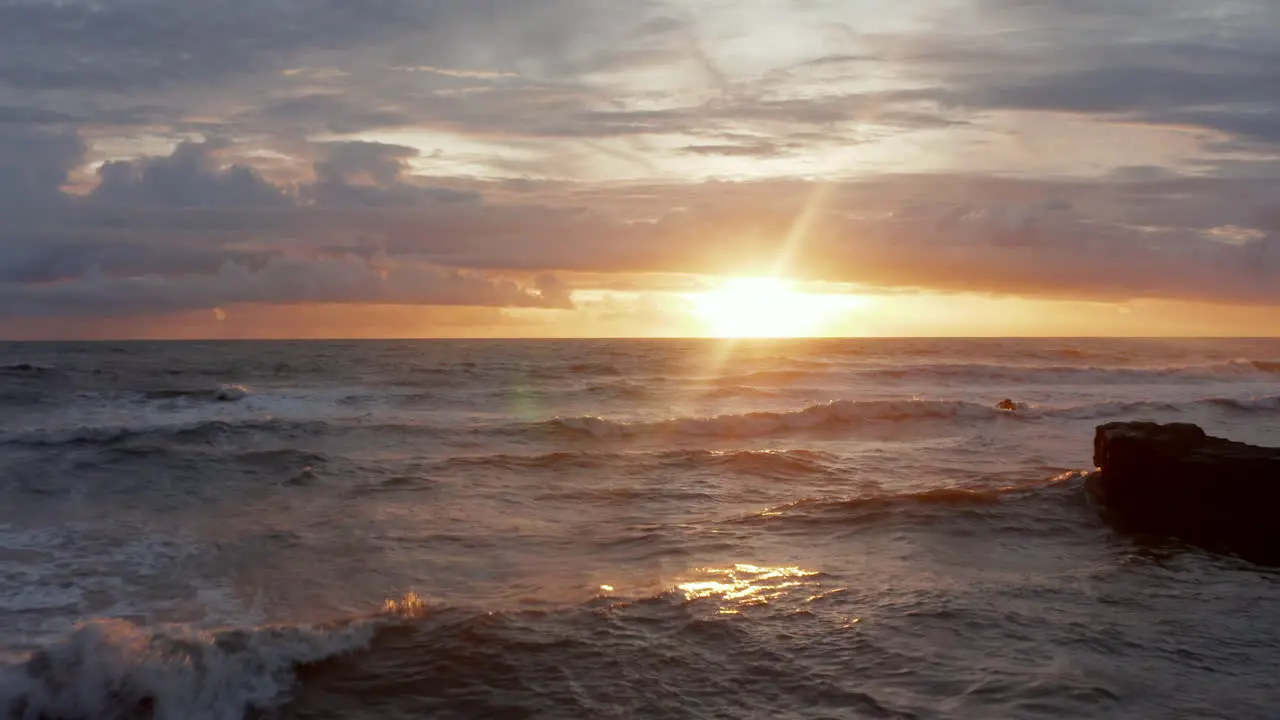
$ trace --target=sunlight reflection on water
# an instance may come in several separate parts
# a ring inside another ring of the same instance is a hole
[[[739,608],[752,606],[767,605],[790,594],[796,589],[806,584],[806,579],[818,576],[818,572],[794,566],[786,567],[765,567],[748,564],[737,564],[730,568],[702,568],[697,570],[705,579],[692,580],[676,585],[688,601],[716,598],[721,599],[720,614],[734,614],[740,612]]]

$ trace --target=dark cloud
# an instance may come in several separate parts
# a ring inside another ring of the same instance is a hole
[[[554,77],[625,54],[649,41],[631,35],[634,28],[648,19],[648,1],[606,7],[590,0],[434,0],[375,0],[357,5],[334,0],[249,3],[218,1],[188,4],[156,0],[117,0],[107,3],[72,0],[65,2],[0,2],[0,105],[29,118],[71,116],[87,122],[90,107],[105,115],[120,111],[120,104],[151,108],[161,122],[180,122],[184,115],[222,116],[248,114],[260,121],[274,115],[282,124],[301,119],[340,131],[355,130],[358,124],[335,112],[309,113],[347,92],[374,101],[347,108],[363,128],[407,119],[394,108],[401,97],[418,111],[415,120],[424,120],[423,92],[520,70],[521,75]],[[420,73],[395,73],[394,68],[436,67],[445,71],[428,78]],[[238,111],[249,97],[257,108],[247,114]]]
[[[974,0],[939,20],[939,28],[898,35],[852,34],[864,48],[816,53],[774,78],[790,87],[734,78],[699,37],[687,11],[656,0],[607,6],[588,0],[438,0],[385,0],[354,6],[337,2],[210,3],[178,4],[156,0],[114,2],[6,3],[0,11],[0,118],[141,124],[150,121],[197,129],[298,136],[319,132],[351,133],[378,128],[443,127],[500,137],[593,138],[720,132],[735,124],[754,124],[769,134],[842,123],[877,122],[903,130],[945,127],[966,121],[960,110],[1000,108],[1117,114],[1159,123],[1191,123],[1271,142],[1274,138],[1280,55],[1269,40],[1280,30],[1280,13],[1269,0],[1235,1],[1215,10],[1189,1],[1067,2],[1044,0]],[[703,69],[708,88],[720,97],[635,103],[611,88],[581,79],[584,73],[633,70],[684,62]],[[897,88],[821,93],[802,88],[807,70],[895,78]]]
[[[564,273],[753,273],[770,271],[777,257],[797,276],[891,288],[910,287],[1076,299],[1191,298],[1231,302],[1280,303],[1280,254],[1274,208],[1280,182],[1171,176],[1136,170],[1106,181],[1023,180],[973,176],[894,176],[832,184],[777,181],[588,189],[577,185],[525,183],[507,200],[480,199],[474,186],[433,188],[408,171],[413,148],[376,144],[336,144],[317,147],[316,180],[293,195],[231,194],[222,183],[236,175],[211,163],[215,143],[196,143],[139,163],[143,173],[157,167],[177,173],[174,193],[153,192],[135,178],[120,203],[104,205],[113,193],[65,200],[67,208],[0,240],[0,300],[8,316],[167,313],[235,303],[349,303],[569,307],[572,290],[558,278]],[[190,205],[191,188],[204,188],[224,204]],[[521,285],[495,279],[513,272],[534,279]],[[483,185],[498,197],[511,183]],[[404,203],[353,201],[381,196]],[[281,202],[254,205],[262,197],[284,198]],[[807,220],[800,236],[792,232],[803,215]],[[256,175],[250,187],[268,183]]]
[[[61,189],[68,179],[69,174],[81,164],[87,148],[77,134],[70,131],[47,131],[31,125],[11,124],[0,124],[0,207],[12,206],[18,208],[64,201]]]
[[[250,4],[222,1],[189,4],[152,0],[123,0],[105,3],[70,0],[66,2],[6,2],[0,6],[0,44],[8,49],[0,63],[0,82],[24,91],[73,90],[124,92],[153,89],[157,86],[211,82],[237,73],[279,69],[297,53],[371,42],[428,24],[433,4],[404,0],[377,0],[357,6],[329,0],[315,3],[281,2]]]
[[[981,37],[941,35],[911,43],[914,52],[900,53],[905,64],[935,83],[930,95],[942,103],[971,108],[1058,111],[1169,125],[1193,125],[1270,142],[1278,138],[1273,118],[1280,113],[1280,53],[1272,40],[1280,31],[1280,8],[1267,0],[1248,0],[1210,5],[1185,1],[1069,2],[1065,0],[978,0],[979,17],[999,32],[985,43]]]
[[[214,272],[175,277],[160,275],[111,277],[95,269],[73,282],[34,284],[0,284],[0,318],[44,316],[56,317],[166,314],[240,303],[288,304],[317,303],[397,305],[439,305],[571,308],[567,297],[527,290],[513,283],[424,266],[401,263],[392,268],[351,257],[344,258],[295,260],[284,258],[273,259],[256,269],[229,262]]]
[[[308,93],[271,102],[249,113],[250,117],[243,119],[250,125],[261,123],[267,126],[281,126],[291,128],[295,133],[326,132],[343,134],[359,132],[373,128],[390,128],[410,126],[415,122],[415,114],[407,109],[391,104],[380,107],[356,100],[349,96],[326,93]]]
[[[94,273],[115,277],[152,275],[174,277],[216,272],[227,261],[249,266],[266,262],[267,254],[226,248],[212,242],[207,246],[189,243],[164,242],[158,237],[133,233],[103,232],[87,228],[58,231],[48,229],[11,234],[0,243],[0,284],[8,283],[20,285],[73,281]]]
[[[323,206],[357,205],[374,207],[409,206],[440,202],[478,202],[481,198],[478,193],[448,188],[423,186],[410,179],[410,161],[420,154],[416,148],[391,144],[357,141],[326,144],[322,149],[324,157],[314,164],[315,182],[303,189],[304,198]]]
[[[264,180],[253,167],[242,164],[233,164],[223,167],[217,153],[229,145],[225,141],[207,140],[203,142],[184,142],[177,145],[170,155],[130,161],[110,161],[101,166],[98,171],[100,182],[89,198],[97,203],[124,205],[157,205],[171,208],[194,207],[225,207],[242,208],[286,206],[290,203],[289,197],[274,185]]]
[[[389,229],[384,236],[396,252],[433,247],[438,261],[480,268],[593,272],[692,272],[742,274],[771,271],[775,257],[787,257],[790,272],[815,279],[856,282],[881,287],[908,287],[1074,299],[1191,298],[1231,302],[1280,303],[1280,260],[1275,235],[1262,224],[1280,185],[1196,179],[1053,182],[910,175],[822,187],[801,183],[748,183],[637,189],[634,195],[688,208],[645,220],[625,220],[597,212],[521,205],[493,206],[465,221],[469,232],[465,245],[449,246],[447,228],[460,220],[425,217],[411,228]],[[821,203],[794,247],[786,239],[815,196]],[[645,215],[643,204],[632,214]]]
[[[271,183],[250,166],[232,160],[239,149],[223,139],[179,143],[169,155],[105,163],[98,171],[99,183],[89,195],[75,198],[60,191],[71,169],[79,164],[86,149],[77,134],[11,130],[0,138],[0,188],[14,204],[0,241],[0,315],[7,317],[163,314],[237,303],[310,303],[571,307],[569,292],[551,274],[537,278],[529,287],[430,263],[430,258],[409,251],[391,259],[367,241],[350,244],[363,232],[379,232],[387,219],[365,214],[369,208],[399,207],[427,213],[435,204],[477,203],[479,195],[472,191],[419,185],[407,170],[417,150],[377,143],[333,143],[316,147],[315,180],[294,191]],[[335,237],[348,245],[324,244]]]

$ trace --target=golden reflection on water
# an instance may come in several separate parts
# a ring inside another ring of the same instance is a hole
[[[398,598],[389,598],[384,601],[383,612],[389,615],[414,615],[425,611],[427,607],[427,600],[414,592],[409,592]]]
[[[743,607],[766,605],[788,594],[805,583],[805,579],[817,576],[818,572],[794,566],[786,567],[765,567],[747,564],[738,564],[730,568],[701,568],[697,572],[711,577],[681,583],[676,587],[689,601],[713,598],[721,599],[720,614],[738,614]]]
[[[690,570],[691,578],[675,585],[675,591],[683,596],[686,602],[711,600],[715,602],[716,610],[721,615],[738,615],[744,608],[774,605],[785,599],[782,607],[798,613],[808,613],[811,606],[848,592],[848,588],[825,585],[819,578],[823,573],[798,566],[766,566],[741,563],[728,567],[706,567]],[[384,599],[382,610],[384,614],[415,618],[425,614],[431,604],[426,597],[411,591],[400,596]],[[598,597],[608,597],[618,591],[614,584],[597,584]],[[859,621],[855,618],[846,621],[851,624]]]

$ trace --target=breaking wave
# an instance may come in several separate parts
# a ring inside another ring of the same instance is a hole
[[[1089,473],[1073,471],[1061,474],[1046,481],[1018,484],[992,488],[933,488],[921,491],[876,495],[854,498],[806,498],[730,521],[730,523],[785,521],[797,521],[803,524],[830,522],[845,523],[855,519],[874,519],[885,515],[925,508],[949,512],[956,509],[980,510],[985,507],[1001,506],[1010,501],[1037,497],[1056,490],[1074,492],[1083,488]]]
[[[35,653],[24,662],[0,670],[0,711],[13,718],[193,720],[227,720],[284,716],[422,717],[597,716],[601,704],[581,694],[583,680],[592,695],[635,706],[653,695],[646,687],[674,685],[677,697],[735,683],[772,658],[771,674],[789,695],[752,699],[744,711],[751,716],[776,716],[812,689],[829,687],[832,678],[777,662],[773,647],[757,643],[742,616],[725,616],[723,608],[740,605],[755,618],[808,616],[847,590],[832,577],[800,568],[738,565],[690,572],[686,582],[655,594],[617,595],[610,586],[586,602],[544,610],[492,611],[428,607],[414,596],[387,603],[385,614],[327,627],[271,627],[202,632],[177,628],[147,628],[120,620],[84,624],[63,642]],[[840,706],[884,717],[910,717],[892,712],[865,692],[839,693]],[[706,672],[690,673],[680,668],[686,658],[671,653],[686,643],[696,644]],[[631,628],[652,628],[656,624],[671,630],[636,646]],[[612,671],[621,656],[648,681],[637,684],[631,671]],[[744,600],[740,595],[745,588],[760,595]],[[402,715],[399,705],[419,711]]]
[[[119,619],[86,622],[66,638],[0,670],[0,713],[12,718],[202,720],[229,720],[272,715],[299,701],[305,708],[322,701],[328,688],[357,693],[372,692],[364,683],[374,680],[406,690],[405,680],[431,669],[446,678],[458,673],[486,673],[494,665],[474,659],[520,656],[520,662],[534,662],[528,651],[569,645],[592,658],[623,649],[627,636],[583,633],[581,624],[600,618],[599,607],[634,613],[650,625],[658,618],[684,633],[736,634],[740,626],[706,625],[705,617],[722,617],[727,603],[755,603],[743,590],[767,592],[770,603],[752,608],[789,617],[834,593],[846,592],[821,573],[743,565],[662,591],[631,598],[602,594],[585,605],[554,610],[507,613],[430,607],[414,594],[388,602],[380,613],[317,626],[270,626],[209,631],[182,626],[145,626]],[[1067,473],[1045,482],[991,489],[944,488],[850,499],[809,498],[726,522],[730,523],[845,524],[897,515],[917,519],[920,510],[945,514],[998,512],[992,508],[1023,506],[1019,500],[1073,493],[1081,487],[1084,473]],[[747,638],[734,636],[720,639],[741,652]],[[1038,522],[1024,517],[1020,526],[1033,533]],[[738,453],[721,456],[729,463],[745,459]],[[530,644],[531,632],[540,639]]]
[[[1153,402],[1149,401],[1125,402],[1118,401],[1062,408],[1031,405],[1009,401],[991,405],[957,400],[880,400],[868,401],[840,400],[786,412],[765,411],[704,417],[679,417],[656,421],[631,421],[589,416],[558,418],[535,425],[541,428],[579,433],[599,439],[622,439],[640,436],[759,437],[781,433],[877,423],[896,423],[938,421],[988,421],[1003,417],[1027,420],[1053,418],[1082,420],[1112,418],[1139,413],[1163,412],[1176,413],[1203,407],[1214,407],[1240,412],[1280,412],[1280,395],[1254,398],[1207,398],[1184,403]]]
[[[601,439],[622,438],[647,434],[716,437],[757,437],[787,431],[846,425],[865,422],[943,419],[987,419],[996,411],[987,406],[961,401],[854,401],[844,400],[813,406],[790,412],[770,412],[766,411],[698,418],[683,417],[651,422],[632,422],[589,416],[553,419],[546,424],[553,428],[584,433]]]
[[[62,720],[87,720],[143,717],[158,720],[241,720],[248,712],[273,710],[288,700],[295,683],[295,668],[368,647],[385,617],[374,617],[331,627],[270,627],[207,632],[181,627],[148,628],[123,620],[99,620],[82,625],[61,643],[36,652],[22,663],[0,670],[0,708],[9,718],[58,718]]]
[[[1174,414],[1204,409],[1250,414],[1280,413],[1280,395],[1249,397],[1212,397],[1183,402],[1145,401],[1114,401],[1069,407],[1040,406],[1008,400],[990,404],[958,400],[839,400],[788,411],[759,411],[704,417],[687,416],[645,421],[590,416],[558,417],[543,421],[448,428],[427,423],[413,417],[371,423],[364,416],[306,420],[261,416],[162,423],[148,422],[24,429],[0,429],[0,444],[45,447],[69,445],[116,445],[138,443],[211,443],[232,434],[262,433],[290,438],[356,430],[397,433],[407,440],[461,433],[536,435],[547,433],[565,433],[603,440],[645,437],[758,438],[787,433],[841,429],[877,425],[940,422],[967,423],[996,421],[1002,418],[1027,422],[1048,419],[1089,420],[1112,419],[1135,415]]]

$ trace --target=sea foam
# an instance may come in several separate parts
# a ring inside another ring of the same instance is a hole
[[[64,641],[33,654],[25,662],[0,670],[0,708],[13,718],[52,718],[77,719],[147,717],[157,720],[241,720],[247,712],[270,710],[286,702],[295,683],[294,668],[368,647],[380,623],[374,618],[335,627],[273,627],[205,632],[179,627],[151,628],[115,619],[84,623]]]

